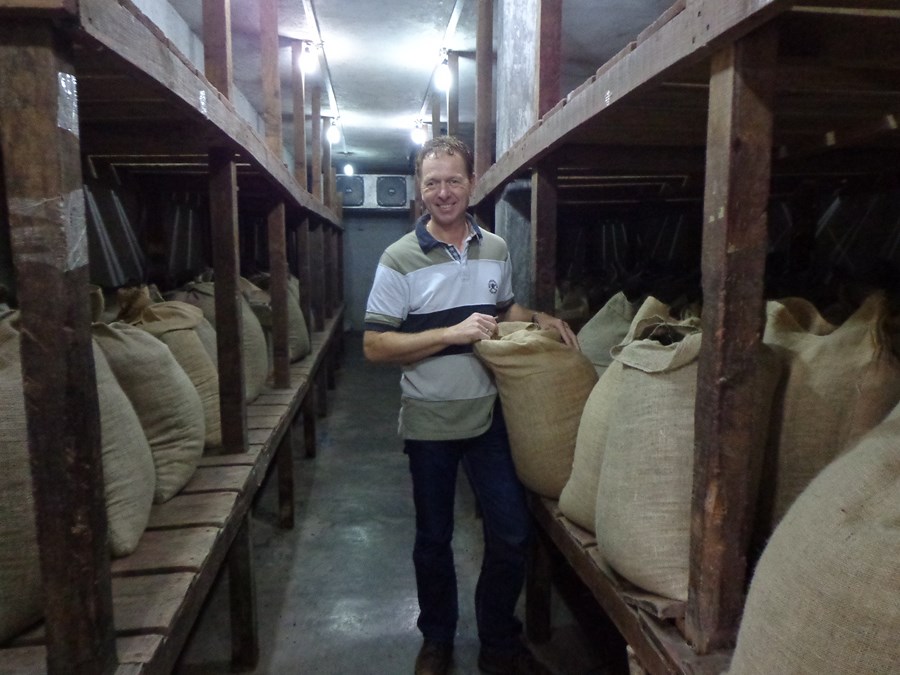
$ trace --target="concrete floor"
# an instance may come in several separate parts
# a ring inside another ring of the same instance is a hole
[[[414,529],[414,516],[407,462],[395,430],[399,399],[399,369],[368,364],[363,358],[359,333],[348,333],[335,391],[329,392],[329,414],[318,421],[318,457],[302,458],[302,433],[295,434],[296,523],[293,530],[279,530],[276,521],[276,484],[271,480],[264,486],[255,509],[253,521],[260,648],[260,660],[255,674],[314,673],[324,675],[389,675],[410,673],[422,639],[415,625],[418,610],[411,557]],[[481,531],[471,493],[460,470],[454,544],[459,581],[460,613],[453,674],[477,674],[478,645],[472,601],[481,555]],[[568,605],[554,595],[554,634],[548,643],[534,647],[541,659],[559,675],[617,675],[627,671],[618,643],[611,647],[607,632],[586,634],[575,621]],[[227,580],[222,574],[174,671],[182,675],[203,675],[228,672],[230,655]],[[600,616],[589,625],[602,625]],[[519,616],[524,616],[524,593]]]

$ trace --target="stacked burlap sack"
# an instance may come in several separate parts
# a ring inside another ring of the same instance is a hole
[[[753,576],[730,669],[731,675],[769,675],[776,672],[797,675],[851,675],[900,673],[900,405],[884,421],[858,440],[852,449],[827,466],[802,492],[788,509],[766,547]]]
[[[240,293],[238,301],[241,305],[241,327],[243,372],[245,399],[248,403],[254,401],[259,395],[265,385],[269,370],[269,360],[266,339],[260,322],[244,295]],[[215,328],[216,324],[215,307],[215,287],[213,282],[192,282],[180,289],[166,295],[167,299],[181,301],[200,308],[205,319]]]
[[[687,596],[697,363],[702,336],[698,319],[674,318],[663,304],[650,297],[638,311],[623,342],[611,349],[613,360],[589,395],[580,421],[570,477],[560,495],[560,511],[575,523],[596,533],[599,551],[616,572],[641,588],[682,601]],[[760,434],[756,444],[764,455],[758,529],[764,538],[814,476],[881,421],[900,400],[900,370],[885,327],[889,312],[883,295],[876,294],[868,298],[851,317],[838,327],[825,322],[810,303],[795,298],[769,303],[765,335],[752,372],[757,405],[748,413],[753,422],[747,426]]]
[[[288,291],[287,316],[288,328],[288,344],[289,358],[291,362],[299,360],[309,354],[311,350],[310,337],[306,321],[300,306],[300,288],[299,281],[294,275],[288,275],[287,287]],[[264,321],[264,317],[271,317],[271,300],[269,287],[271,278],[269,274],[261,273],[256,275],[250,280],[241,278],[240,283],[242,292],[259,318],[263,326],[267,325]]]
[[[544,496],[557,499],[570,474],[578,426],[584,404],[598,378],[590,361],[580,352],[565,345],[556,330],[543,330],[532,324],[520,322],[500,323],[498,337],[475,343],[474,351],[494,374],[508,429],[512,457],[518,474],[525,487]]]

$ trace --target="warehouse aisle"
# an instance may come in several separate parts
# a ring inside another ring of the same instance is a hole
[[[329,392],[329,416],[318,420],[318,457],[302,459],[302,433],[295,433],[296,524],[293,531],[280,530],[276,524],[276,485],[271,479],[262,490],[253,521],[261,659],[256,674],[314,673],[318,675],[405,675],[411,672],[421,639],[415,625],[417,606],[411,556],[414,522],[407,464],[396,430],[396,414],[399,402],[399,369],[366,363],[362,355],[360,334],[347,334],[335,391]],[[455,542],[460,592],[460,617],[455,654],[455,674],[476,675],[478,646],[472,601],[480,560],[480,521],[476,516],[470,490],[460,474]],[[226,577],[219,580],[175,671],[183,675],[203,675],[229,672],[230,650]],[[596,675],[619,672],[604,665],[603,650],[596,637],[588,639],[576,625],[564,604],[554,597],[554,633],[551,641],[535,650],[560,675]]]

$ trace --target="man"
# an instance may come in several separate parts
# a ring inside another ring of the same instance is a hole
[[[475,182],[472,154],[466,145],[453,137],[438,137],[424,144],[415,162],[426,211],[411,232],[384,250],[367,304],[364,350],[369,361],[403,364],[399,429],[410,464],[416,517],[416,536],[413,555],[420,611],[417,625],[425,638],[414,667],[417,675],[445,674],[450,666],[458,613],[456,576],[451,545],[457,467],[462,462],[481,510],[484,522],[485,554],[474,600],[480,642],[479,667],[489,673],[549,673],[521,643],[521,623],[513,613],[523,585],[530,524],[523,489],[515,474],[493,378],[473,353],[472,344],[495,334],[498,321],[534,321],[542,327],[556,327],[567,344],[577,348],[576,336],[562,320],[516,305],[512,292],[510,262],[506,244],[500,237],[480,229],[466,211]]]

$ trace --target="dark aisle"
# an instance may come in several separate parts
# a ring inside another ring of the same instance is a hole
[[[399,399],[399,369],[368,364],[362,356],[360,333],[347,333],[335,391],[329,392],[329,416],[318,419],[318,456],[311,460],[302,458],[302,433],[295,433],[296,524],[294,530],[280,530],[276,523],[276,484],[270,479],[262,490],[253,519],[260,648],[258,674],[313,673],[323,675],[404,675],[410,673],[422,639],[416,628],[417,605],[411,556],[414,522],[407,463],[395,426]],[[455,542],[461,613],[456,642],[454,674],[475,675],[478,647],[472,602],[480,559],[481,537],[470,491],[460,471]],[[187,675],[229,672],[230,650],[226,578],[220,578],[175,672]],[[598,649],[593,649],[556,596],[553,640],[535,650],[560,675],[599,675],[606,672]]]

